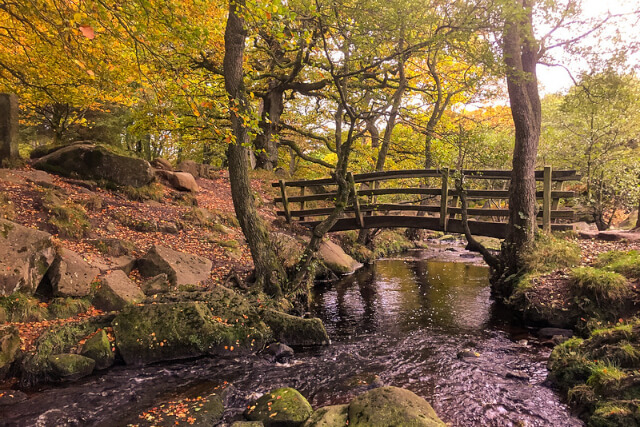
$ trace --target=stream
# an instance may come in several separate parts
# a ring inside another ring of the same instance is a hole
[[[294,387],[307,397],[314,408],[330,404],[346,403],[365,390],[370,381],[407,388],[427,399],[445,422],[453,426],[582,426],[582,422],[572,415],[557,393],[546,384],[546,360],[550,352],[528,330],[515,327],[507,311],[491,300],[486,268],[460,248],[413,251],[401,258],[379,260],[337,283],[320,286],[314,291],[312,313],[324,321],[332,341],[331,346],[296,350],[294,360],[285,364],[271,363],[259,355],[227,359],[201,359],[137,368],[118,367],[69,385],[46,387],[31,393],[28,400],[0,410],[0,425],[16,426],[51,426],[74,425],[120,426],[138,422],[138,414],[148,408],[178,397],[230,382],[225,422],[237,419],[249,400],[279,386]],[[459,358],[457,353],[469,348],[471,356]]]

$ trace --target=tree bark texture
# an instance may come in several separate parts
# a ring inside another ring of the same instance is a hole
[[[503,53],[507,71],[506,75],[511,108],[515,129],[515,142],[509,198],[509,210],[508,233],[501,257],[505,270],[501,274],[506,277],[519,272],[522,267],[522,253],[528,249],[533,241],[537,227],[536,223],[535,168],[537,152],[541,129],[541,105],[537,86],[536,67],[539,58],[538,47],[533,34],[532,14],[531,10],[534,0],[512,0],[513,11],[505,20],[503,35]]]
[[[231,111],[230,117],[235,141],[228,146],[228,166],[232,197],[235,211],[251,252],[255,268],[256,286],[260,286],[269,295],[277,297],[282,295],[282,285],[287,279],[283,266],[279,261],[269,236],[266,226],[258,214],[249,176],[249,156],[248,152],[249,136],[244,119],[250,112],[243,81],[243,61],[246,31],[243,20],[239,14],[245,3],[245,0],[231,0],[229,4],[229,15],[225,32],[225,52],[223,65],[226,90],[229,96]]]
[[[256,168],[268,170],[273,170],[277,167],[278,157],[278,150],[277,143],[274,137],[278,132],[282,113],[284,108],[284,93],[279,82],[274,80],[270,82],[268,91],[263,98],[263,105],[260,123],[262,133],[256,136],[254,143],[256,151]]]

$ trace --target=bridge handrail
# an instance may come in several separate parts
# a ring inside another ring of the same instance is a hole
[[[415,169],[353,174],[349,172],[347,178],[350,188],[351,205],[345,209],[345,213],[353,213],[357,228],[367,228],[365,221],[369,222],[372,216],[364,217],[363,213],[400,211],[439,212],[438,228],[447,232],[449,220],[461,213],[461,208],[457,207],[459,191],[449,188],[449,179],[452,172],[448,169]],[[310,187],[336,184],[335,178],[322,178],[324,179],[288,181],[280,180],[271,186],[280,187],[281,197],[275,197],[274,202],[283,204],[283,211],[277,211],[278,215],[285,216],[289,223],[293,217],[299,218],[304,224],[311,226],[319,221],[305,221],[305,218],[330,214],[333,208],[323,208],[305,209],[305,202],[316,201],[333,201],[337,195],[337,191],[327,191],[317,194],[305,194],[305,188]],[[564,228],[557,224],[551,224],[552,219],[572,219],[574,215],[572,210],[558,209],[560,198],[574,198],[574,191],[562,191],[563,182],[581,179],[575,170],[566,170],[554,171],[549,165],[542,170],[535,171],[535,180],[543,182],[543,191],[536,191],[536,199],[543,199],[542,208],[538,215],[542,217],[542,226],[545,231]],[[372,188],[368,186],[357,190],[355,184],[386,180],[429,177],[441,178],[442,184],[439,188],[402,187],[398,188]],[[430,205],[375,203],[375,195],[407,194],[440,196],[440,206]],[[512,171],[500,170],[462,170],[461,174],[468,179],[510,180]],[[509,190],[466,190],[468,199],[509,199]],[[466,211],[474,216],[508,217],[509,209],[472,209]],[[360,205],[359,196],[373,197],[373,204]],[[287,187],[300,187],[300,195],[287,195]],[[291,210],[289,203],[300,203],[300,210]],[[484,223],[493,224],[492,229],[498,229],[501,223]],[[553,182],[557,183],[556,190],[552,189]],[[419,222],[431,224],[431,220]],[[385,223],[377,219],[374,223]],[[341,227],[346,226],[343,220]],[[449,206],[452,201],[454,206]]]
[[[378,181],[384,180],[416,178],[440,178],[446,169],[414,169],[412,170],[396,170],[377,172],[353,174],[353,178],[355,183]],[[460,172],[468,179],[488,179],[511,180],[511,171],[505,170],[475,170],[465,169]],[[323,178],[321,179],[284,181],[285,185],[289,187],[307,187],[327,185],[336,185],[335,178]],[[575,170],[559,170],[557,171],[552,171],[551,180],[555,182],[570,181],[576,181],[581,179]],[[535,171],[535,177],[537,181],[544,181],[544,170]],[[280,182],[276,182],[271,185],[276,188],[280,186]]]

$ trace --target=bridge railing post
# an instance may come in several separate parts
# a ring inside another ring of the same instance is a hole
[[[306,187],[304,186],[303,185],[300,189],[300,196],[304,196]],[[300,202],[300,210],[303,211],[305,207],[305,201],[303,200],[301,201]],[[300,217],[299,221],[304,221],[305,219],[304,217]]]
[[[291,223],[291,216],[289,206],[288,197],[287,197],[285,181],[281,179],[280,181],[279,179],[279,184],[281,191],[283,207],[284,212],[287,223]]]
[[[552,201],[551,197],[552,187],[552,166],[545,166],[543,173],[543,230],[546,234],[551,232],[551,213]]]
[[[356,220],[360,228],[364,228],[364,219],[361,211],[358,197],[358,193],[355,186],[355,181],[352,173],[348,171],[347,175],[347,179],[350,185],[351,189],[351,194],[353,198],[353,206]]]
[[[439,224],[443,231],[447,231],[448,200],[449,182],[449,175],[450,171],[448,167],[441,170],[442,178],[441,198],[440,215],[440,224]]]

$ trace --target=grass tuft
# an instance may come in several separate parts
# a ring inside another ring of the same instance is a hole
[[[579,246],[575,243],[568,240],[541,233],[537,235],[536,240],[531,250],[524,254],[524,261],[527,271],[544,273],[566,268],[571,268],[580,264],[581,260],[581,251]]]
[[[600,267],[623,275],[629,278],[635,278],[640,279],[640,252],[636,250],[632,250],[630,251],[610,251],[599,255],[596,265]]]
[[[570,275],[570,282],[572,289],[577,296],[583,296],[594,300],[600,306],[604,304],[620,305],[630,294],[630,290],[628,286],[626,278],[618,273],[592,267],[579,267],[571,270]]]

